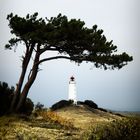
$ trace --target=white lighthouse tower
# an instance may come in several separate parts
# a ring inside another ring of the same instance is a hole
[[[77,105],[76,92],[76,84],[75,79],[72,75],[70,78],[69,85],[69,89],[68,98],[69,100],[73,100],[75,105],[76,103]]]

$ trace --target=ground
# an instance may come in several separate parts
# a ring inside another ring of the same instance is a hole
[[[105,125],[107,125],[117,120],[122,120],[126,118],[120,115],[117,115],[113,113],[102,111],[97,109],[93,109],[86,106],[70,106],[54,111],[56,112],[46,111],[42,111],[38,112],[38,116],[32,115],[28,117],[23,115],[16,115],[4,116],[0,117],[0,140],[80,140],[84,140],[88,139],[89,135],[89,130],[90,130],[104,124]],[[83,135],[87,135],[86,137]]]
[[[89,128],[91,123],[95,125],[97,124],[109,122],[117,119],[120,119],[123,118],[119,116],[109,112],[105,112],[98,109],[93,109],[87,106],[82,106],[82,105],[80,106],[74,106],[76,107],[71,106],[64,108],[61,109],[56,111],[58,114],[59,115],[65,118],[67,118],[73,121],[73,123],[76,128],[84,129],[88,129],[88,126]]]

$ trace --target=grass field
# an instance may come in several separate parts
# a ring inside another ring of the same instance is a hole
[[[0,117],[0,140],[116,140],[120,139],[123,140],[128,140],[132,139],[135,140],[139,140],[140,136],[140,115],[127,116],[123,117],[120,115],[116,115],[112,113],[106,112],[96,109],[92,109],[88,107],[84,106],[70,106],[58,110],[54,112],[50,111],[42,111],[36,112],[37,116],[31,115],[30,117],[24,116],[19,116],[15,115],[5,116]]]

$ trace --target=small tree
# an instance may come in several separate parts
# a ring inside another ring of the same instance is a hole
[[[37,18],[38,13],[34,13],[33,15],[29,15],[29,14],[25,17],[21,17],[11,14],[6,17],[9,21],[9,26],[11,30],[11,33],[15,35],[15,38],[10,38],[9,43],[5,47],[8,49],[12,49],[16,45],[20,43],[24,43],[25,47],[25,53],[23,57],[22,65],[22,69],[21,74],[18,81],[15,93],[11,106],[11,111],[15,110],[18,111],[24,103],[30,88],[35,80],[39,69],[39,65],[44,62],[56,59],[67,59],[75,62],[80,64],[84,61],[88,62],[92,62],[96,68],[113,69],[117,68],[118,70],[127,64],[127,62],[132,61],[132,57],[125,53],[119,54],[114,54],[117,50],[117,46],[113,45],[111,41],[107,41],[106,37],[103,34],[103,30],[97,28],[97,24],[90,28],[85,27],[85,23],[79,19],[78,20],[74,19],[68,20],[67,17],[60,14],[56,17],[52,17],[48,19]],[[24,86],[23,83],[31,57],[34,57],[32,66],[31,70],[28,75],[28,80]],[[49,51],[55,51],[59,53],[59,55],[48,57],[41,59],[41,55]]]
[[[0,80],[0,116],[3,115],[7,114],[9,110],[11,102],[13,98],[14,92],[15,90],[13,86],[9,87],[7,83],[5,82],[1,82]],[[26,98],[26,100],[20,111],[20,113],[28,115],[30,115],[32,112],[34,105],[30,98]]]
[[[6,82],[1,82],[0,80],[0,116],[6,114],[8,112],[10,105],[13,95],[14,91],[14,87],[12,87],[10,88]]]
[[[44,106],[44,105],[39,102],[35,105],[35,110],[42,110]]]

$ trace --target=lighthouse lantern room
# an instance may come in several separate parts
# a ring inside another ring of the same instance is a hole
[[[75,105],[76,103],[77,105],[76,92],[76,84],[75,79],[72,75],[70,78],[69,84],[69,88],[68,99],[73,101]]]

